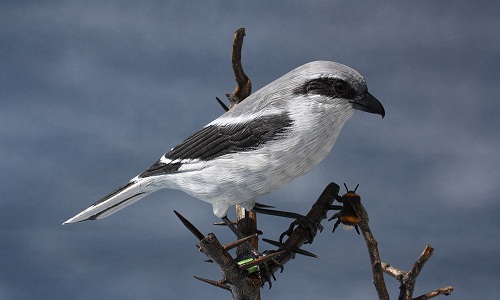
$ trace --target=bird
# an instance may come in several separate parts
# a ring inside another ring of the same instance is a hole
[[[156,191],[167,188],[181,190],[194,197],[211,204],[215,215],[221,218],[225,217],[229,208],[237,204],[250,211],[254,206],[256,199],[277,189],[294,179],[309,172],[325,158],[332,148],[345,122],[358,110],[385,116],[385,108],[368,90],[365,79],[355,70],[345,65],[330,61],[313,61],[300,66],[265,86],[193,134],[166,153],[147,169],[122,186],[62,224],[66,224],[105,218]]]

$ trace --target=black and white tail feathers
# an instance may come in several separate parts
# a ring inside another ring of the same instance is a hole
[[[132,204],[149,194],[155,191],[156,189],[147,188],[141,183],[141,179],[134,179],[129,182],[115,191],[101,199],[77,215],[67,220],[63,224],[75,223],[88,220],[102,219],[122,209],[127,206]]]

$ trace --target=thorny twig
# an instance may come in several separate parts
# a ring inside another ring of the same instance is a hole
[[[278,270],[282,270],[284,264],[294,258],[296,253],[303,254],[314,257],[316,256],[306,251],[300,250],[301,246],[312,239],[316,233],[302,226],[296,226],[286,241],[280,244],[278,249],[274,251],[269,251],[260,258],[251,260],[244,264],[233,258],[227,251],[246,242],[255,236],[244,238],[223,247],[212,232],[204,236],[193,224],[177,212],[175,212],[184,225],[191,231],[196,238],[200,240],[199,249],[207,255],[209,259],[217,265],[223,274],[224,279],[220,281],[216,281],[199,277],[194,277],[200,280],[221,288],[230,290],[234,299],[259,299],[260,295],[261,280],[261,276],[274,277],[274,273]],[[330,183],[316,201],[307,215],[310,220],[319,224],[326,218],[326,215],[339,190],[339,186],[334,183]],[[256,266],[260,267],[256,269],[251,268]],[[271,279],[265,278],[269,283]]]

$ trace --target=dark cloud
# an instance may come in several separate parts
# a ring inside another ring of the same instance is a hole
[[[365,76],[370,90],[386,107],[386,119],[359,112],[346,124],[333,151],[317,169],[260,201],[303,213],[329,181],[356,185],[370,216],[372,229],[378,240],[383,260],[407,270],[428,242],[437,249],[417,282],[417,294],[450,284],[456,287],[455,298],[498,299],[499,210],[500,154],[497,86],[499,79],[498,3],[457,1],[452,4],[441,2],[362,3],[319,1],[279,3],[218,1],[190,5],[180,1],[112,1],[104,2],[14,1],[0,4],[0,121],[1,200],[0,205],[0,299],[105,299],[223,298],[229,295],[194,280],[192,274],[217,279],[221,275],[194,246],[197,242],[181,225],[171,211],[177,209],[206,232],[215,231],[225,243],[234,238],[225,230],[208,225],[215,221],[210,206],[177,191],[161,191],[107,219],[62,227],[61,223],[149,166],[172,146],[222,113],[214,99],[235,88],[229,57],[232,34],[239,26],[247,29],[242,61],[254,83],[255,90],[295,67],[312,60],[332,60],[352,66]],[[263,298],[301,298],[312,293],[318,298],[375,299],[367,256],[362,239],[354,233],[339,230],[332,237],[330,225],[307,250],[319,254],[321,261],[300,257],[288,264],[271,290],[263,289]],[[266,237],[276,238],[288,223],[264,216],[259,220]],[[387,277],[393,297],[398,293],[397,283]]]

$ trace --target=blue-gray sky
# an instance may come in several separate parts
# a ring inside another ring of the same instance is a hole
[[[416,295],[450,284],[455,287],[452,299],[500,299],[499,279],[500,147],[500,107],[498,93],[500,61],[500,5],[494,1],[410,1],[390,2],[314,1],[273,3],[269,1],[204,1],[194,5],[184,1],[5,1],[0,4],[0,197],[0,299],[219,299],[230,296],[225,292],[194,280],[192,274],[220,280],[220,272],[196,250],[196,240],[180,223],[171,211],[178,210],[205,232],[215,231],[224,243],[235,239],[227,230],[209,225],[217,220],[208,205],[177,191],[163,190],[104,220],[65,226],[61,223],[150,166],[163,153],[223,112],[214,99],[232,91],[235,85],[230,62],[232,34],[239,27],[247,28],[242,61],[255,90],[299,65],[315,60],[333,60],[350,66],[364,75],[370,90],[386,107],[386,119],[358,111],[346,124],[332,152],[315,170],[259,201],[288,210],[305,213],[329,181],[360,186],[358,190],[369,213],[372,230],[378,240],[383,261],[408,270],[428,242],[437,249],[417,281]],[[331,222],[313,244],[304,248],[321,256],[319,260],[299,257],[288,263],[271,290],[263,289],[263,299],[302,299],[314,293],[316,299],[376,299],[367,252],[361,236],[341,230],[331,235]],[[258,221],[267,238],[276,238],[289,223],[262,215]],[[392,277],[386,277],[392,297],[397,297],[398,285]]]

